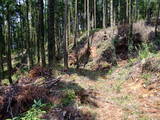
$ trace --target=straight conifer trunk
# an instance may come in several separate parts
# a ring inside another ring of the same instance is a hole
[[[89,37],[90,35],[90,10],[89,12],[90,8],[90,4],[89,0],[87,0],[87,29],[88,43],[88,47],[90,43]]]
[[[8,79],[10,84],[12,84],[13,83],[12,78],[12,67],[11,52],[11,33],[10,29],[11,25],[10,20],[10,16],[9,5],[7,5],[7,17],[6,15],[7,23],[8,26],[6,27],[8,28],[7,33],[8,31],[6,43],[7,50],[6,48],[7,52],[7,61],[8,75]]]
[[[38,6],[39,10],[39,17],[38,21],[39,25],[38,24],[39,27],[38,38],[40,41],[41,52],[42,66],[44,66],[45,68],[46,64],[45,55],[44,40],[44,18],[43,11],[44,5],[43,0],[39,0],[38,2],[39,8]]]
[[[155,32],[155,36],[158,37],[158,33],[157,28],[158,30],[158,24],[160,11],[160,1],[158,1],[157,14],[156,21]]]
[[[103,28],[106,28],[106,0],[103,0]]]
[[[74,20],[75,24],[74,28],[75,26],[74,31],[75,33],[73,34],[75,35],[74,38],[74,45],[76,48],[77,44],[77,39],[78,25],[78,13],[77,8],[78,10],[78,5],[77,0],[75,0],[75,22]]]
[[[94,28],[98,27],[97,26],[97,18],[96,13],[97,15],[96,11],[97,13],[97,2],[98,1],[94,0]]]
[[[64,18],[64,68],[67,69],[68,69],[68,57],[67,44],[67,22],[68,8],[68,0],[63,0],[65,1],[65,5]]]
[[[110,10],[111,8],[110,13],[110,24],[112,28],[114,25],[114,17],[113,4],[113,0],[110,0]]]
[[[54,13],[55,9],[54,11],[55,7],[55,0],[48,0],[48,58],[49,66],[53,66],[55,63],[55,36],[54,33],[55,35],[54,24]]]

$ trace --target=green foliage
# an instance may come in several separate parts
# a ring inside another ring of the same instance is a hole
[[[17,117],[11,120],[43,120],[39,118],[39,116],[47,112],[40,110],[42,109],[36,108],[32,107],[34,108],[32,108],[28,111],[27,112],[25,116],[23,117]]]
[[[151,51],[153,51],[153,47],[152,44],[142,44],[142,46],[138,53],[140,59],[143,59],[151,57],[153,54]]]
[[[67,106],[73,103],[76,97],[75,91],[73,90],[66,90],[65,93],[65,97],[61,100],[63,101],[61,101],[63,106]]]
[[[144,116],[138,119],[139,120],[152,120],[146,116]]]
[[[156,37],[152,43],[156,46],[154,47],[159,47],[160,45],[160,36],[159,33],[157,37]]]
[[[12,77],[13,80],[18,80],[20,75],[18,74],[14,74]]]
[[[113,91],[114,90],[118,93],[120,93],[122,88],[122,86],[124,82],[125,81],[121,81],[117,82],[113,87]]]
[[[130,97],[132,96],[126,95],[123,96],[115,98],[112,98],[112,100],[121,105],[127,105],[128,103],[129,102],[130,102],[132,98]]]
[[[128,67],[132,65],[133,63],[137,62],[137,58],[132,58],[128,60],[129,64],[128,63]]]
[[[145,74],[143,74],[142,77],[143,78],[147,80],[151,78],[151,74],[147,73]]]
[[[149,44],[143,43],[142,46],[139,46],[140,49],[137,49],[136,47],[136,51],[138,51],[138,57],[136,58],[131,58],[127,61],[129,61],[129,65],[133,65],[131,64],[134,63],[138,61],[139,60],[146,60],[144,59],[148,58],[158,55],[153,44]]]
[[[15,117],[12,119],[6,119],[9,120],[43,120],[39,118],[41,117],[41,116],[47,112],[42,109],[47,106],[47,104],[43,104],[41,101],[41,100],[36,101],[35,99],[34,101],[34,105],[33,103],[32,108],[25,113],[17,117]]]
[[[34,105],[33,103],[32,107],[37,108],[41,108],[46,106],[46,104],[43,104],[41,100],[36,101],[35,99],[34,101]]]
[[[146,74],[142,74],[142,78],[145,79],[144,83],[145,85],[149,85],[150,84],[150,80],[152,76],[150,73],[144,73]]]
[[[113,67],[110,69],[109,70],[107,73],[107,74],[111,75],[114,71],[116,68],[117,67]]]

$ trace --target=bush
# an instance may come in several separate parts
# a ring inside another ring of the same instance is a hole
[[[64,106],[67,106],[73,103],[76,97],[75,91],[73,90],[66,90],[65,93],[64,97],[61,102],[62,102],[63,107]]]
[[[149,57],[153,54],[150,52],[154,49],[153,48],[151,44],[142,44],[142,46],[138,53],[140,59],[144,59]]]

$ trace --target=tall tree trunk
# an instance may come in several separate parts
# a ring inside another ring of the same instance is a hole
[[[54,33],[55,35],[54,24],[54,12],[55,4],[55,0],[48,0],[48,58],[49,66],[53,66],[55,62],[55,53],[56,55],[55,50],[55,37]]]
[[[1,50],[0,52],[0,85],[1,83],[1,82],[4,76],[3,77],[4,72],[3,63],[3,55]]]
[[[106,14],[107,19],[106,20],[106,25],[108,26],[110,23],[110,2],[107,0],[106,7],[107,7],[106,10],[107,11]]]
[[[136,13],[135,18],[136,22],[139,18],[139,0],[136,0],[136,9],[135,12],[136,10],[135,15]]]
[[[106,28],[106,0],[103,0],[103,28]]]
[[[94,1],[92,1],[91,4],[91,31],[94,27]]]
[[[58,36],[57,42],[56,40],[57,44],[56,43],[57,46],[57,56],[60,57],[61,45],[61,40],[60,42],[61,36],[61,27],[59,25],[58,33],[57,37]]]
[[[148,0],[147,3],[146,18],[148,24],[149,23],[151,22],[150,16],[151,18],[150,13],[150,8],[151,0]]]
[[[37,44],[36,42],[37,46],[37,61],[40,66],[40,40],[38,38],[38,31],[37,33]],[[37,25],[37,27],[38,27],[38,26]]]
[[[129,18],[129,44],[132,48],[132,42],[133,44],[132,38],[133,40],[133,0],[130,0],[130,5]]]
[[[126,0],[126,23],[129,23],[129,0]]]
[[[75,22],[74,20],[75,24],[74,28],[75,26],[74,31],[75,31],[74,36],[75,34],[74,39],[74,47],[78,46],[77,45],[77,38],[78,24],[78,14],[77,10],[78,6],[77,0],[75,0]]]
[[[160,1],[158,1],[157,13],[156,20],[155,32],[155,36],[158,37],[158,31],[157,33],[159,19],[160,9]]]
[[[97,13],[97,2],[98,1],[94,0],[94,28],[98,27],[97,26],[96,13],[97,15],[96,11]]]
[[[90,43],[90,39],[89,41],[90,31],[90,10],[89,12],[90,8],[90,2],[91,1],[87,0],[87,30],[88,44],[89,47]]]
[[[34,6],[36,7],[35,10],[35,22],[36,36],[36,48],[37,62],[39,66],[40,64],[40,40],[38,39],[39,37],[39,23],[37,22],[39,18],[39,14],[37,13],[39,13],[38,9],[38,5]]]
[[[118,21],[117,19],[118,24],[121,24],[121,19],[122,21],[121,17],[122,19],[121,8],[121,0],[118,0],[118,13],[117,11],[118,15],[117,14],[118,18]]]
[[[67,22],[68,8],[68,0],[64,0],[65,4],[64,18],[64,68],[67,69],[68,69],[68,56],[67,43]]]
[[[110,0],[110,10],[111,8],[110,13],[110,24],[112,28],[114,25],[114,15],[113,4],[113,0]]]
[[[30,26],[31,33],[30,31],[31,35],[29,36],[31,36],[31,40],[32,50],[31,48],[32,55],[32,59],[34,60],[36,57],[37,59],[36,55],[37,51],[36,50],[37,47],[36,42],[37,41],[36,36],[36,31],[37,25],[34,23],[38,22],[36,20],[36,12],[37,8],[36,10],[36,5],[34,4],[29,5],[31,6],[30,11],[31,15]],[[33,65],[35,62],[33,61]]]
[[[0,83],[1,85],[1,81],[3,78],[3,70],[4,72],[3,67],[3,50],[4,46],[3,42],[4,40],[3,31],[2,26],[3,28],[3,19],[0,15],[0,41],[1,39],[0,46]]]
[[[44,20],[43,9],[44,7],[43,0],[39,0],[38,2],[39,8],[39,17],[38,21],[39,25],[38,24],[39,27],[38,38],[40,41],[40,43],[41,47],[40,45],[41,49],[41,52],[42,66],[46,66],[45,55],[44,40]]]
[[[6,16],[8,28],[7,32],[8,32],[6,43],[7,47],[6,45],[7,49],[6,48],[7,52],[7,61],[8,75],[8,79],[11,85],[13,83],[12,78],[12,66],[11,51],[11,36],[10,38],[11,34],[10,27],[11,27],[10,18],[10,13],[9,9],[11,9],[9,7],[11,6],[7,5],[7,18]]]
[[[87,0],[84,0],[84,30],[87,30]]]
[[[27,22],[26,26],[27,24],[26,28],[27,32],[26,31],[26,35],[27,49],[28,61],[28,65],[30,69],[33,65],[33,62],[31,48],[32,44],[31,46],[30,32],[29,16],[29,0],[26,0],[26,8],[27,6],[26,11],[27,19],[26,17],[27,21]]]
[[[71,40],[70,42],[71,36],[71,12],[70,7],[69,5],[68,12],[68,31],[67,29],[68,35],[68,40],[67,44],[69,47]]]

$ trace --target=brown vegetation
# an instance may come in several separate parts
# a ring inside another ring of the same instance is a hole
[[[4,86],[0,87],[0,119],[2,119],[2,120],[6,118],[15,116],[26,111],[32,105],[34,100],[40,100],[40,99],[46,102],[51,100],[49,95],[49,91],[48,88],[54,87],[54,83],[55,84],[60,80],[58,79],[51,78],[51,74],[50,74],[48,69],[40,67],[41,66],[37,66],[30,70],[28,75],[18,80],[18,81],[16,84],[8,86]],[[46,77],[46,79],[39,82],[36,81],[42,77]]]
[[[77,49],[73,49],[71,53],[69,55],[69,61],[70,65],[77,65],[77,63],[85,65],[84,66],[85,68],[86,64],[88,64],[92,63],[92,68],[99,70],[100,68],[104,69],[105,67],[104,68],[102,67],[103,63],[108,64],[110,65],[108,66],[113,66],[117,64],[118,60],[125,60],[129,58],[127,57],[133,56],[131,57],[136,57],[138,53],[137,49],[138,50],[142,44],[143,43],[148,43],[148,41],[152,40],[155,38],[154,31],[154,27],[145,25],[145,23],[144,21],[140,21],[138,22],[133,24],[133,43],[132,43],[134,48],[133,50],[129,52],[129,47],[128,43],[129,43],[128,39],[129,29],[129,25],[126,24],[118,26],[118,27],[103,29],[96,32],[94,34],[90,36],[91,41],[92,41],[89,49],[88,50],[87,44],[87,40],[88,39],[84,38],[83,43],[81,40]]]

